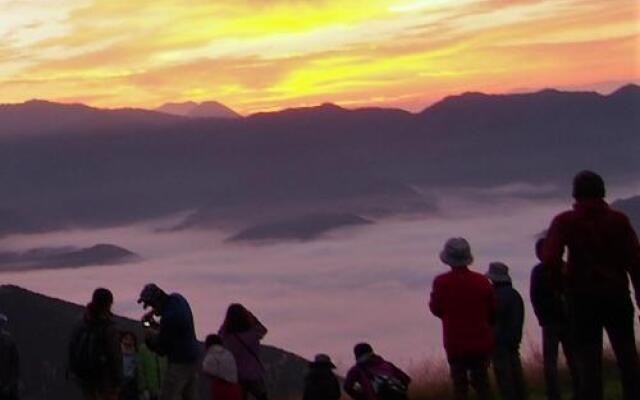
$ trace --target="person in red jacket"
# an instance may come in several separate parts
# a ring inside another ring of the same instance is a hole
[[[591,171],[582,171],[575,176],[573,183],[573,196],[576,201],[572,210],[563,212],[554,218],[549,229],[543,251],[543,262],[547,268],[561,268],[564,250],[568,248],[565,282],[565,294],[569,311],[569,318],[574,334],[575,350],[578,372],[579,400],[599,400],[603,399],[602,364],[603,328],[607,331],[621,374],[624,400],[640,399],[640,364],[634,334],[634,310],[630,295],[629,282],[630,277],[635,290],[636,302],[640,308],[640,247],[637,236],[626,216],[618,211],[612,210],[604,200],[605,188],[603,178]]]
[[[440,255],[441,261],[451,267],[451,271],[436,277],[433,283],[429,306],[432,313],[442,320],[444,345],[448,360],[456,400],[468,399],[469,381],[476,392],[480,400],[490,399],[492,396],[488,376],[488,366],[493,347],[493,337],[492,322],[496,308],[495,294],[491,283],[484,275],[471,271],[468,267],[473,261],[469,243],[464,238],[452,238],[447,241]]]

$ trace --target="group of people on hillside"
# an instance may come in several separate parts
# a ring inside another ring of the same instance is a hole
[[[544,369],[548,400],[560,400],[561,394],[558,378],[558,349],[562,345],[572,380],[573,398],[580,400],[603,400],[602,366],[603,350],[603,329],[607,332],[621,375],[623,400],[640,400],[640,365],[634,333],[634,309],[630,294],[629,279],[633,285],[637,304],[640,308],[640,246],[637,237],[626,215],[610,208],[604,200],[605,188],[603,178],[591,171],[583,171],[576,175],[573,184],[574,205],[572,210],[564,212],[554,218],[545,238],[538,240],[535,251],[541,262],[532,269],[530,293],[534,311],[542,328]],[[451,238],[439,256],[452,270],[434,279],[429,306],[432,313],[442,320],[444,341],[456,400],[467,399],[470,385],[481,400],[493,398],[487,371],[492,364],[501,399],[522,400],[528,397],[519,350],[524,320],[524,307],[522,297],[512,286],[508,267],[503,263],[493,261],[485,275],[469,270],[473,258],[469,244],[464,238]],[[567,262],[562,260],[566,248]]]
[[[561,400],[561,392],[558,380],[558,352],[562,344],[572,382],[573,400],[602,400],[603,329],[607,332],[621,375],[623,400],[640,400],[640,366],[634,332],[634,311],[629,284],[633,284],[636,303],[640,308],[640,243],[627,217],[606,205],[604,180],[593,172],[584,170],[573,179],[574,207],[554,218],[545,237],[537,241],[535,249],[540,262],[531,272],[530,295],[534,311],[542,328],[544,372],[548,400]],[[112,315],[113,295],[107,288],[96,289],[82,319],[74,330],[69,344],[69,367],[87,400],[190,400],[198,398],[198,375],[202,373],[209,379],[209,396],[215,400],[267,400],[266,371],[260,357],[260,343],[267,333],[265,326],[241,304],[230,304],[218,333],[206,337],[204,359],[195,335],[193,316],[187,300],[178,293],[168,294],[154,284],[148,284],[141,291],[138,302],[150,310],[143,317],[142,341],[132,332],[118,332]],[[431,313],[442,320],[444,345],[456,400],[466,400],[472,387],[480,400],[493,399],[488,369],[492,366],[500,398],[507,400],[524,400],[528,396],[520,354],[524,317],[524,301],[513,285],[508,266],[501,262],[491,262],[485,275],[472,271],[473,255],[468,241],[463,238],[451,238],[445,244],[439,258],[451,270],[436,277],[430,294],[429,307]],[[310,364],[305,383],[303,400],[338,400],[344,392],[355,400],[406,400],[411,379],[406,373],[376,353],[369,343],[358,343],[354,348],[355,364],[348,372],[342,386],[334,372],[335,366],[327,354],[318,354]],[[16,346],[5,328],[8,319],[0,313],[0,400],[17,400],[19,367]]]

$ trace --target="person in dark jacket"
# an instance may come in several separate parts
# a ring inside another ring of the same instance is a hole
[[[17,346],[7,329],[8,319],[4,314],[0,314],[0,400],[18,400],[19,396],[18,392],[20,375],[19,360],[19,355]]]
[[[530,282],[530,296],[534,312],[542,329],[543,363],[547,400],[562,400],[561,391],[558,378],[558,358],[560,344],[563,350],[572,381],[573,399],[577,398],[578,391],[576,366],[573,347],[573,342],[566,312],[566,305],[562,291],[563,284],[562,279],[562,270],[555,268],[547,268],[542,262],[542,252],[544,244],[544,238],[540,238],[536,243],[535,247],[536,255],[540,261],[532,270]]]
[[[167,294],[155,284],[148,284],[142,290],[138,302],[143,304],[144,308],[151,307],[152,311],[146,314],[142,319],[150,325],[144,329],[145,342],[152,351],[167,357],[168,364],[161,390],[160,400],[195,400],[197,395],[197,376],[199,369],[200,347],[197,341],[194,326],[192,311],[186,299],[178,293]],[[159,323],[155,321],[155,317],[160,317]]]
[[[431,313],[442,320],[444,345],[449,365],[456,400],[464,400],[468,398],[469,384],[474,388],[480,400],[486,400],[492,397],[488,375],[489,360],[493,349],[493,333],[491,324],[495,313],[495,296],[493,288],[489,280],[481,274],[472,271],[467,267],[474,262],[469,244],[464,238],[452,238],[447,241],[440,255],[440,260],[451,268],[450,272],[437,276],[433,283],[429,306]]]
[[[502,400],[523,400],[527,398],[527,392],[519,350],[521,342],[524,322],[524,305],[521,295],[513,288],[508,266],[500,262],[492,262],[486,275],[493,284],[495,290],[497,307],[494,325],[494,332],[495,344],[492,357],[493,368]]]
[[[384,400],[385,396],[382,392],[388,390],[394,390],[397,397],[394,398],[406,397],[406,393],[411,382],[411,378],[404,372],[393,364],[376,354],[370,344],[366,343],[359,343],[354,348],[354,353],[356,360],[356,365],[351,368],[348,372],[344,384],[344,390],[353,400]]]
[[[224,321],[218,333],[222,339],[225,348],[229,350],[234,355],[237,365],[238,380],[243,389],[246,398],[250,394],[258,400],[267,400],[268,396],[265,380],[266,371],[260,357],[260,341],[267,335],[267,329],[252,313],[241,304],[233,303],[228,307]]]
[[[341,391],[339,382],[333,371],[336,368],[328,355],[324,354],[319,354],[315,356],[314,361],[309,364],[309,371],[305,378],[305,382],[303,400],[339,400],[341,396]]]
[[[93,293],[91,302],[87,305],[85,315],[73,331],[69,347],[70,351],[70,367],[77,378],[85,398],[89,400],[117,400],[123,380],[122,357],[119,332],[116,328],[111,310],[113,302],[113,295],[108,289],[98,288]],[[80,359],[84,359],[96,368],[89,372],[85,371],[85,365],[73,365]],[[91,342],[90,346],[83,346],[82,342],[87,343]]]
[[[633,283],[637,304],[640,308],[640,246],[638,238],[627,217],[622,213],[611,209],[605,201],[605,186],[602,177],[591,171],[581,171],[573,180],[573,195],[575,202],[573,209],[560,214],[553,219],[546,238],[543,253],[543,262],[547,268],[561,269],[564,250],[568,249],[565,283],[565,291],[575,344],[575,352],[578,368],[579,400],[601,400],[603,396],[602,363],[603,329],[607,331],[620,370],[623,390],[623,400],[640,400],[640,362],[637,351],[634,330],[634,310],[630,295],[629,280]]]

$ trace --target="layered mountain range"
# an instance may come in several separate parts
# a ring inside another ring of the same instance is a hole
[[[281,221],[297,220],[320,214],[347,215],[376,219],[384,216],[411,213],[430,213],[438,210],[430,192],[449,188],[498,186],[515,183],[558,185],[564,195],[571,176],[578,170],[588,168],[601,172],[610,183],[636,178],[640,163],[637,153],[640,148],[640,87],[630,84],[607,96],[589,92],[564,92],[549,90],[526,94],[494,95],[471,93],[449,97],[416,114],[399,110],[374,108],[349,110],[330,104],[230,119],[192,118],[142,110],[102,110],[80,105],[64,105],[39,101],[0,106],[0,181],[4,187],[0,204],[0,234],[39,232],[78,227],[87,228],[124,225],[185,211],[189,215],[172,229],[230,228],[232,233]]]

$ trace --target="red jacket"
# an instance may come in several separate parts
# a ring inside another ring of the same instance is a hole
[[[471,271],[465,267],[458,267],[447,273],[435,277],[433,284],[429,306],[432,313],[442,319],[443,329],[444,346],[448,357],[452,358],[468,356],[489,356],[493,347],[493,340],[492,321],[495,313],[496,303],[494,291],[491,283],[484,275]]]
[[[554,218],[546,238],[543,253],[543,262],[550,267],[560,267],[564,250],[568,247],[568,258],[565,284],[567,292],[571,294],[594,296],[629,296],[629,275],[635,288],[637,301],[640,306],[640,246],[635,232],[626,216],[620,212],[610,209],[607,203],[599,199],[578,201],[570,211],[563,212]]]

